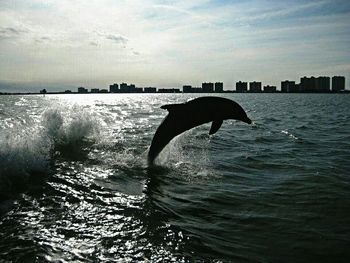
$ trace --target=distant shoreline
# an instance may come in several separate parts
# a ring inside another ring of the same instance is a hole
[[[84,93],[74,92],[48,92],[44,93],[36,92],[12,92],[14,93],[6,92],[0,92],[0,96],[3,95],[47,95],[70,94],[74,95],[91,94],[223,94],[227,93],[246,94],[350,94],[350,90],[343,90],[341,91],[336,91],[338,92],[333,91],[323,92],[283,92],[279,91],[271,92],[263,92],[265,91],[257,92],[240,92],[234,91],[212,92],[208,93],[204,92],[152,92],[115,92],[117,93],[111,92],[101,92],[97,93],[91,92]]]

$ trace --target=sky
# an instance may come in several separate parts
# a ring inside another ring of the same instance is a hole
[[[301,76],[345,75],[347,90],[350,86],[350,0],[293,1],[253,0],[249,1],[223,0],[163,0],[0,0],[0,90],[27,89],[44,86],[56,90],[61,88],[82,86],[100,88],[108,88],[109,84],[122,82],[133,83],[138,86],[179,87],[186,84],[197,86],[206,81],[223,81],[225,89],[233,89],[236,81],[262,81],[264,85],[276,85],[279,90],[281,80],[294,80],[299,82]]]

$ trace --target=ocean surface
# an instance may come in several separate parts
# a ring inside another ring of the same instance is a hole
[[[209,136],[210,124],[203,125],[178,136],[165,148],[154,167],[148,167],[146,157],[153,135],[167,112],[159,108],[165,104],[183,102],[198,96],[194,94],[97,94],[73,95],[22,96],[0,96],[0,262],[266,262],[350,262],[350,95],[340,94],[226,94],[220,95],[234,100],[242,106],[253,121],[253,125],[227,120],[215,135]]]

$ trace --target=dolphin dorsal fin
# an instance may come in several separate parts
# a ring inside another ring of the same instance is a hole
[[[220,128],[223,122],[223,120],[214,120],[212,123],[211,128],[209,132],[209,135],[215,134]]]
[[[169,112],[182,108],[182,106],[185,104],[166,104],[168,105],[164,105],[159,108],[164,109],[165,109],[169,111]]]

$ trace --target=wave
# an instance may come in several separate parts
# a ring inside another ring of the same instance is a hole
[[[39,122],[35,122],[30,126],[25,126],[25,124],[17,124],[0,135],[0,199],[25,190],[31,185],[36,184],[48,176],[52,162],[56,155],[62,155],[79,150],[87,140],[93,141],[98,137],[99,125],[97,120],[89,112],[73,107],[68,109],[58,108],[52,108],[47,110],[43,113]]]

